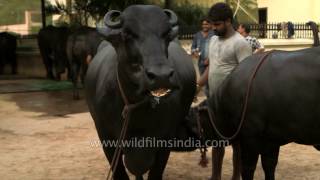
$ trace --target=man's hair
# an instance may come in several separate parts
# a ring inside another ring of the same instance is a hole
[[[247,24],[240,24],[240,25],[244,30],[248,35],[251,31],[251,29],[249,25]]]
[[[230,6],[225,3],[216,3],[211,7],[209,11],[208,16],[209,17],[211,21],[225,21],[229,19],[230,19],[231,23],[233,22],[233,13],[230,7]]]
[[[211,21],[209,17],[206,17],[202,18],[200,22],[201,22],[201,23],[205,21],[209,23],[211,23]]]

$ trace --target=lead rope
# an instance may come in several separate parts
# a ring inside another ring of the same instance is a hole
[[[110,178],[111,172],[113,172],[111,178],[113,179],[114,178],[114,174],[116,171],[117,166],[119,161],[122,149],[122,142],[124,139],[125,138],[128,126],[131,113],[131,110],[134,109],[142,104],[146,101],[146,99],[134,104],[130,104],[124,92],[120,81],[118,71],[117,74],[117,81],[121,95],[122,98],[125,104],[124,109],[123,107],[122,113],[121,115],[124,120],[124,121],[120,134],[116,149],[112,158],[111,166],[108,172],[107,178],[105,179],[109,180]]]
[[[221,139],[228,140],[228,141],[234,139],[239,133],[243,124],[245,118],[248,105],[248,101],[251,93],[251,89],[253,81],[259,69],[266,59],[268,55],[269,55],[274,51],[268,51],[270,52],[266,52],[260,60],[260,61],[256,66],[249,80],[249,82],[247,88],[245,99],[245,101],[241,117],[240,123],[238,127],[236,132],[231,137],[227,137],[223,135],[222,134],[218,129],[213,121],[214,117],[215,117],[214,112],[210,109],[212,108],[208,108],[207,107],[208,111],[210,122],[216,132]]]
[[[206,155],[207,149],[205,144],[204,131],[201,125],[201,121],[199,113],[199,110],[196,111],[197,115],[196,119],[197,121],[197,125],[199,138],[201,142],[200,153],[201,155],[200,160],[198,164],[202,167],[207,167],[208,161],[208,159]]]

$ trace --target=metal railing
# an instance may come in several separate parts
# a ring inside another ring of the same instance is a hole
[[[255,37],[258,38],[270,38],[268,39],[274,38],[281,39],[294,38],[311,39],[313,38],[313,34],[311,29],[309,25],[306,25],[306,23],[293,23],[294,35],[290,37],[288,36],[289,30],[287,25],[282,23],[270,23],[266,24],[249,24],[249,25],[251,29],[250,35]],[[180,26],[179,37],[179,39],[192,39],[195,33],[200,30],[200,26]]]

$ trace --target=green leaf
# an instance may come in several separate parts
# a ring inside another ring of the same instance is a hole
[[[230,5],[234,12],[238,22],[241,23],[259,23],[258,12],[258,7],[257,0],[227,0],[227,3]]]

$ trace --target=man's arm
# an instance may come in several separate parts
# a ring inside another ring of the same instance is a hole
[[[204,72],[199,79],[197,83],[200,87],[204,86],[208,81],[209,67],[210,66],[207,66]]]
[[[257,49],[253,52],[253,54],[260,53],[264,52],[266,50],[262,47]]]
[[[193,102],[197,102],[198,101],[197,96],[201,90],[202,88],[208,81],[209,68],[208,65],[204,72],[201,76],[197,82],[196,94],[195,95]]]
[[[255,53],[260,53],[264,52],[265,49],[264,48],[258,40],[259,39],[255,39],[254,43],[256,50],[252,53],[257,54]]]

